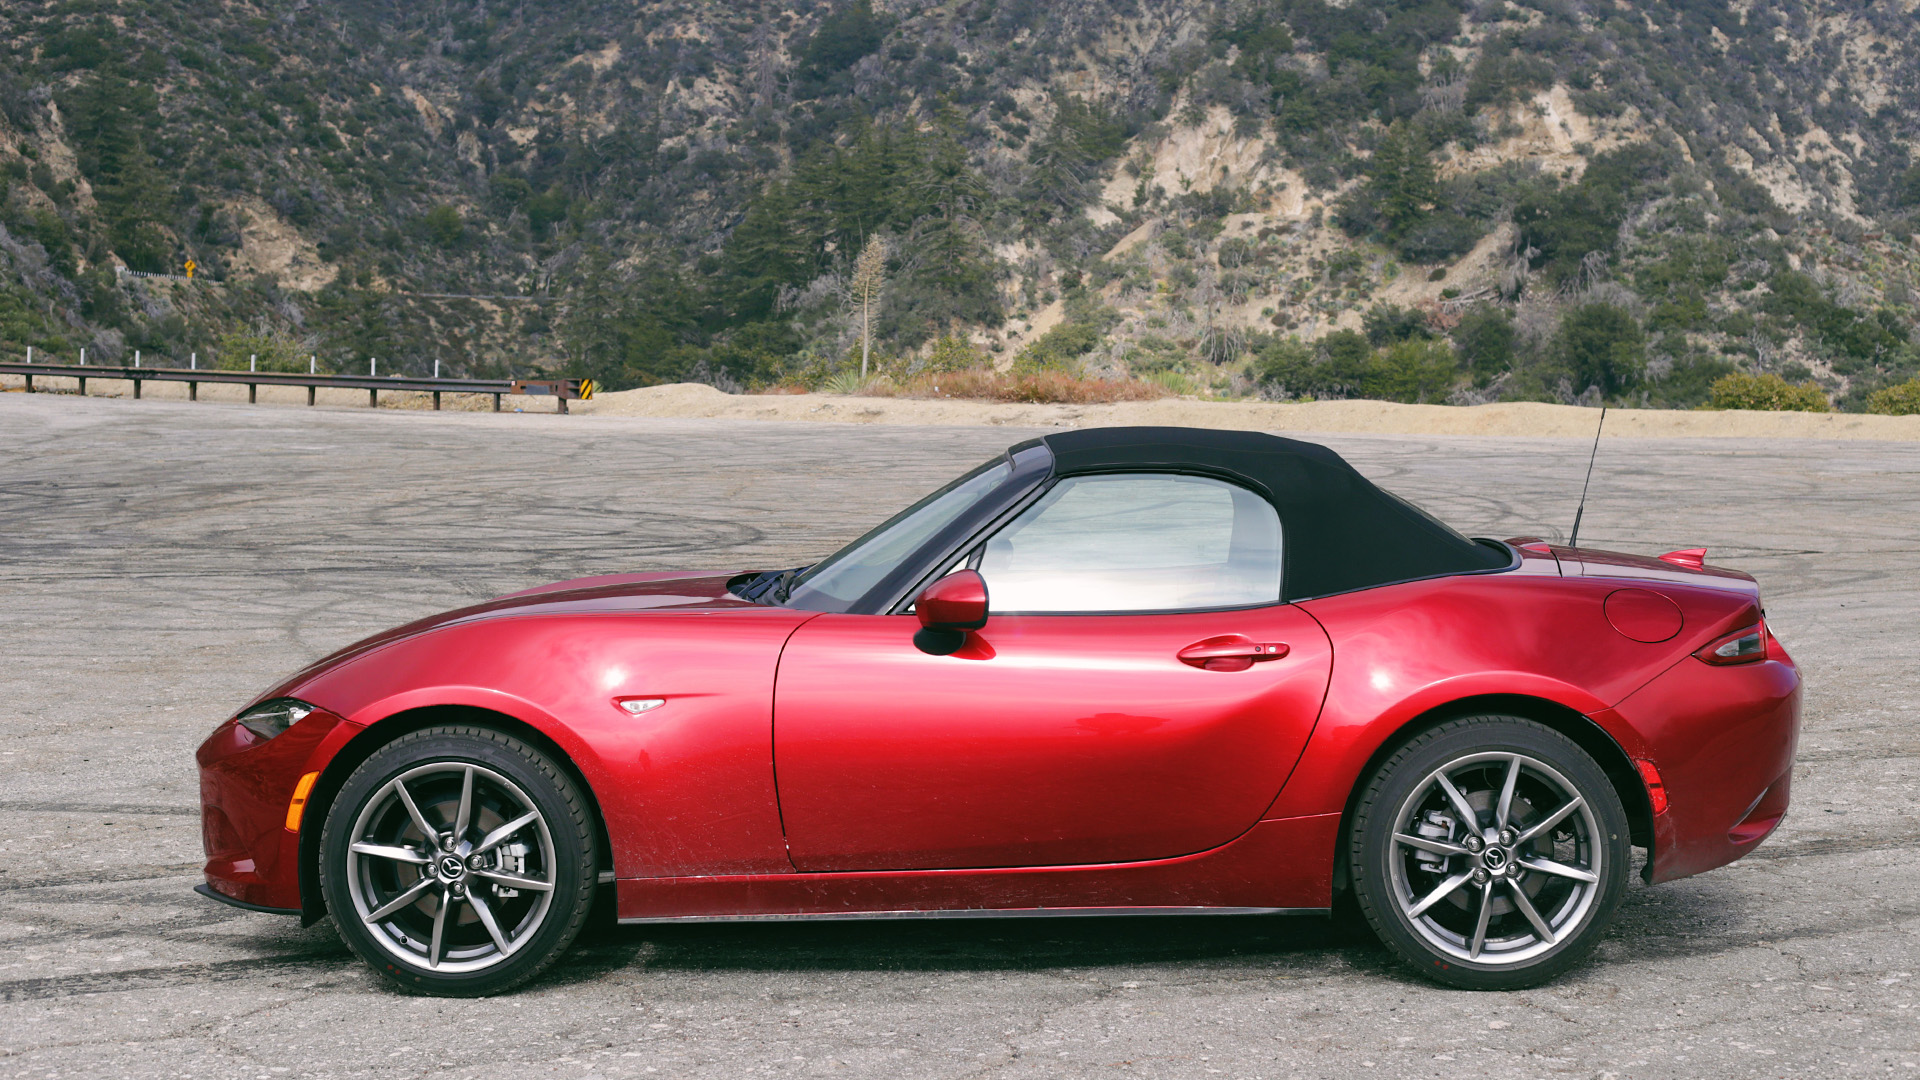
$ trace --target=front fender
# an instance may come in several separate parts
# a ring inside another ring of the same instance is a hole
[[[814,614],[775,608],[742,608],[719,612],[519,615],[462,622],[427,631],[323,670],[293,689],[293,695],[336,712],[374,739],[395,719],[447,708],[511,718],[550,741],[593,791],[611,844],[613,869],[621,877],[790,872],[774,793],[771,737],[773,680],[780,650],[791,631]],[[617,706],[620,698],[663,698],[667,705],[636,717]]]

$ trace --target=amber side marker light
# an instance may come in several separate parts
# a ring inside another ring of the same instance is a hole
[[[1709,644],[1692,655],[1708,664],[1723,666],[1756,662],[1768,659],[1767,638],[1764,621],[1731,633]]]
[[[305,805],[312,789],[319,775],[317,771],[304,774],[297,783],[288,808],[285,824],[286,830],[298,833],[300,827]]]
[[[1652,812],[1656,815],[1664,813],[1668,807],[1668,799],[1663,782],[1654,764],[1645,760],[1636,760],[1635,765],[1646,786]]]

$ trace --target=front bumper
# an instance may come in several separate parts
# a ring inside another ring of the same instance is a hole
[[[216,729],[196,752],[200,775],[206,891],[249,909],[297,913],[301,906],[299,864],[300,832],[287,828],[289,805],[303,773],[320,770],[344,721],[323,709],[316,709],[275,739],[262,740],[230,718]],[[302,826],[318,827],[318,821],[303,819]]]
[[[1778,827],[1788,808],[1793,763],[1801,724],[1801,681],[1795,665],[1776,642],[1770,641],[1770,660],[1719,668],[1687,657],[1610,711],[1645,739],[1646,756],[1662,777],[1668,799],[1667,811],[1654,816],[1653,852],[1646,876],[1651,883],[1676,879],[1725,865],[1750,852]]]

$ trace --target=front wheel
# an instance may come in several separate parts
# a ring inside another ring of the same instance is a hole
[[[1385,943],[1419,972],[1444,984],[1471,989],[1516,989],[1545,982],[1578,962],[1596,943],[1625,893],[1630,848],[1626,815],[1616,792],[1598,764],[1570,739],[1535,722],[1507,715],[1456,719],[1417,736],[1388,759],[1361,793],[1350,837],[1356,899],[1372,927]]]
[[[595,833],[585,799],[571,777],[540,750],[501,732],[479,727],[441,726],[411,732],[378,751],[351,774],[327,814],[321,842],[322,883],[328,906],[346,943],[383,975],[407,989],[448,996],[476,996],[500,992],[533,977],[571,945],[589,913],[596,881]]]

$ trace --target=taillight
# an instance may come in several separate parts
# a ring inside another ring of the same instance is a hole
[[[1694,656],[1706,663],[1719,666],[1742,664],[1764,660],[1768,658],[1767,636],[1764,621],[1737,631],[1718,639],[1696,652]]]

